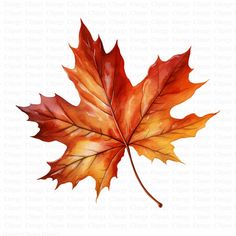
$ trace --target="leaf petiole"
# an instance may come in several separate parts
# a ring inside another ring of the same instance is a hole
[[[127,149],[129,157],[133,170],[138,181],[141,186],[147,195],[153,200],[157,203],[160,208],[164,205],[163,204],[157,200],[157,199],[153,197],[145,187],[142,182],[137,172],[133,162],[129,146],[127,144]]]

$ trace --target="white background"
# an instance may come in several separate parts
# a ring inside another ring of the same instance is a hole
[[[0,1],[0,116],[1,125],[0,140],[1,155],[0,182],[0,235],[23,236],[90,235],[120,235],[130,233],[141,235],[207,235],[211,233],[218,235],[235,235],[236,231],[236,97],[236,0],[205,1],[182,1],[170,0],[132,1],[122,0],[116,1],[66,0],[14,1]],[[49,180],[41,181],[36,179],[48,172],[49,167],[45,162],[57,159],[64,153],[65,146],[57,142],[45,143],[30,137],[38,131],[36,123],[26,122],[27,116],[18,110],[15,105],[27,106],[31,103],[39,103],[39,93],[50,97],[57,93],[73,104],[78,104],[79,100],[76,90],[62,69],[61,64],[73,68],[74,60],[68,45],[77,46],[81,17],[95,39],[99,33],[103,41],[106,51],[110,50],[118,38],[121,52],[125,60],[125,71],[134,85],[143,79],[149,67],[159,54],[164,61],[177,53],[182,53],[192,46],[190,65],[194,69],[189,78],[195,82],[209,80],[207,84],[200,88],[191,99],[171,110],[174,117],[182,117],[192,112],[202,115],[220,110],[220,113],[208,122],[206,128],[200,131],[196,138],[183,139],[175,142],[176,152],[185,165],[170,162],[166,165],[157,160],[152,163],[145,157],[139,157],[133,149],[132,154],[138,171],[147,188],[165,205],[160,209],[146,195],[137,182],[126,154],[118,165],[118,179],[112,179],[110,191],[106,189],[101,192],[97,204],[95,200],[94,180],[90,178],[83,180],[72,192],[70,184],[66,184],[54,190],[56,183]]]

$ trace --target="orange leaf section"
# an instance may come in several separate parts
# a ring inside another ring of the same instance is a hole
[[[174,106],[183,102],[192,96],[196,90],[205,83],[193,83],[189,81],[189,74],[192,70],[188,65],[190,49],[187,52],[173,57],[167,61],[163,61],[158,57],[155,63],[151,66],[145,79],[133,89],[132,94],[130,97],[135,100],[133,107],[136,113],[135,120],[133,120],[132,132],[128,136],[129,144],[135,148],[138,151],[139,155],[144,155],[150,159],[158,158],[164,162],[168,160],[176,161],[180,161],[174,152],[174,148],[171,142],[177,139],[191,137],[195,136],[198,130],[204,127],[208,119],[215,115],[215,113],[199,117],[194,114],[189,115],[182,119],[176,119],[170,116],[170,111]]]
[[[181,162],[174,152],[174,147],[171,142],[181,138],[194,137],[199,129],[203,128],[208,119],[209,119],[215,114],[209,114],[202,117],[199,117],[194,114],[191,114],[182,119],[176,119],[172,118],[166,121],[167,118],[156,118],[156,120],[159,120],[159,128],[155,127],[156,131],[152,130],[153,131],[148,132],[149,128],[145,132],[142,130],[144,126],[140,125],[136,134],[133,139],[132,143],[130,145],[134,147],[140,155],[144,155],[151,160],[157,158],[164,162],[165,164],[167,160]],[[166,123],[166,127],[162,126],[163,123]],[[147,127],[153,126],[147,124]]]
[[[36,121],[39,125],[40,131],[33,137],[46,141],[52,141],[57,140],[68,146],[63,156],[57,161],[48,163],[52,169],[41,179],[50,178],[58,180],[57,187],[62,183],[71,182],[74,188],[78,182],[88,176],[93,177],[96,181],[97,197],[104,186],[108,188],[112,177],[117,176],[117,165],[124,153],[124,144],[114,137],[112,137],[112,125],[110,128],[107,120],[107,126],[101,128],[98,121],[92,115],[91,121],[88,116],[87,123],[84,120],[84,115],[80,113],[78,107],[72,105],[57,95],[54,97],[45,97],[41,95],[41,103],[38,105],[31,105],[27,107],[18,107],[24,112],[28,114],[30,121]]]
[[[58,180],[57,187],[61,184],[68,182],[71,182],[74,188],[78,182],[88,176],[93,177],[96,181],[96,185],[97,197],[104,186],[105,187],[109,187],[111,178],[115,176],[117,178],[117,165],[121,158],[124,154],[124,145],[122,145],[116,141],[108,139],[103,136],[95,135],[89,138],[85,137],[74,139],[67,147],[67,149],[63,156],[57,161],[47,163],[52,167],[48,174],[41,178],[44,179],[50,177]]]
[[[72,69],[64,68],[78,91],[81,99],[79,106],[72,105],[59,96],[51,97],[45,97],[41,95],[41,103],[37,105],[31,105],[27,107],[18,107],[24,112],[28,114],[30,121],[35,121],[39,124],[40,131],[34,136],[44,141],[52,141],[57,140],[67,145],[67,149],[62,158],[54,162],[49,163],[51,169],[48,174],[41,178],[50,178],[58,180],[57,188],[61,183],[71,182],[74,187],[81,180],[88,176],[92,176],[96,182],[97,197],[104,187],[109,187],[110,181],[112,177],[117,176],[117,165],[124,153],[125,144],[123,143],[121,135],[114,117],[121,114],[122,107],[120,102],[124,99],[122,91],[126,90],[128,91],[131,85],[124,72],[124,62],[119,50],[117,43],[110,53],[105,53],[100,37],[95,42],[82,21],[79,37],[79,44],[78,48],[72,48],[75,58],[75,67]]]
[[[124,154],[124,149],[130,145],[136,149],[139,155],[143,155],[152,160],[158,158],[164,162],[168,160],[180,161],[174,152],[174,147],[171,142],[178,139],[195,136],[198,130],[204,127],[206,122],[215,114],[209,114],[202,117],[191,114],[182,119],[177,119],[170,116],[170,111],[172,107],[190,98],[203,83],[194,84],[189,81],[189,74],[191,70],[188,64],[190,50],[182,54],[173,57],[167,61],[163,61],[158,57],[155,63],[151,66],[145,79],[133,88],[124,71],[124,62],[117,43],[109,53],[105,53],[100,36],[95,42],[81,20],[81,27],[79,35],[79,48],[71,48],[75,58],[75,65],[73,69],[64,68],[69,78],[74,84],[80,97],[80,103],[77,107],[69,103],[59,96],[49,97],[41,96],[41,103],[19,108],[29,116],[29,120],[37,122],[40,130],[34,137],[48,142],[56,140],[66,145],[67,149],[61,158],[53,162],[49,162],[51,169],[42,179],[50,178],[58,180],[57,186],[70,181],[74,188],[79,181],[89,176],[95,178],[97,196],[104,187],[109,187],[111,178],[117,175],[117,165]]]

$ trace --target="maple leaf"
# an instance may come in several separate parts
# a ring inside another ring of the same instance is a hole
[[[212,113],[201,117],[191,114],[181,119],[171,117],[170,111],[174,106],[183,102],[192,96],[197,89],[205,83],[193,83],[188,80],[191,69],[188,64],[190,49],[184,53],[175,56],[164,62],[158,57],[154,64],[150,67],[147,75],[144,80],[135,86],[132,86],[124,71],[124,61],[121,55],[117,42],[114,47],[109,53],[105,53],[100,36],[95,42],[81,19],[81,27],[79,35],[79,48],[71,48],[75,58],[75,64],[74,69],[64,68],[69,78],[74,84],[80,96],[80,103],[76,106],[72,105],[59,96],[49,97],[41,95],[41,103],[19,108],[29,116],[29,120],[37,122],[40,130],[34,137],[47,142],[56,140],[66,145],[67,149],[61,158],[53,162],[47,162],[52,169],[40,179],[50,178],[57,179],[57,186],[70,181],[74,188],[79,181],[89,176],[93,177],[96,182],[97,197],[104,187],[110,187],[111,178],[117,175],[117,165],[123,156],[126,148],[136,177],[146,193],[161,207],[163,205],[149,193],[141,181],[135,168],[131,155],[130,146],[134,147],[139,155],[143,155],[151,160],[158,159],[164,162],[168,160],[181,162],[174,152],[174,147],[171,143],[177,139],[195,136],[198,130],[204,127],[207,120],[217,113]]]

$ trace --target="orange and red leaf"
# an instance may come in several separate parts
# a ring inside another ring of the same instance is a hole
[[[117,175],[117,166],[124,154],[124,150],[130,146],[134,147],[138,153],[152,160],[157,158],[164,162],[168,160],[181,162],[174,152],[174,147],[172,142],[178,139],[195,136],[198,130],[204,127],[206,123],[215,113],[205,115],[201,117],[191,114],[181,119],[174,118],[170,114],[170,110],[175,106],[189,99],[204,83],[192,83],[189,79],[189,74],[192,70],[188,64],[190,53],[190,49],[184,53],[175,56],[164,62],[158,57],[154,64],[149,68],[147,76],[137,86],[132,86],[125,73],[123,60],[117,42],[114,47],[109,53],[105,53],[100,36],[95,42],[82,20],[79,36],[79,44],[77,48],[71,48],[75,58],[75,66],[71,69],[63,67],[69,78],[74,84],[80,97],[80,103],[76,106],[69,103],[59,96],[49,97],[41,96],[41,104],[33,104],[28,107],[18,107],[29,116],[29,120],[37,122],[40,130],[34,137],[47,142],[56,140],[66,145],[66,151],[60,159],[49,163],[51,169],[42,179],[50,178],[58,180],[57,188],[60,184],[71,182],[74,188],[79,181],[89,176],[95,178],[97,196],[104,187],[109,187],[111,179]]]

